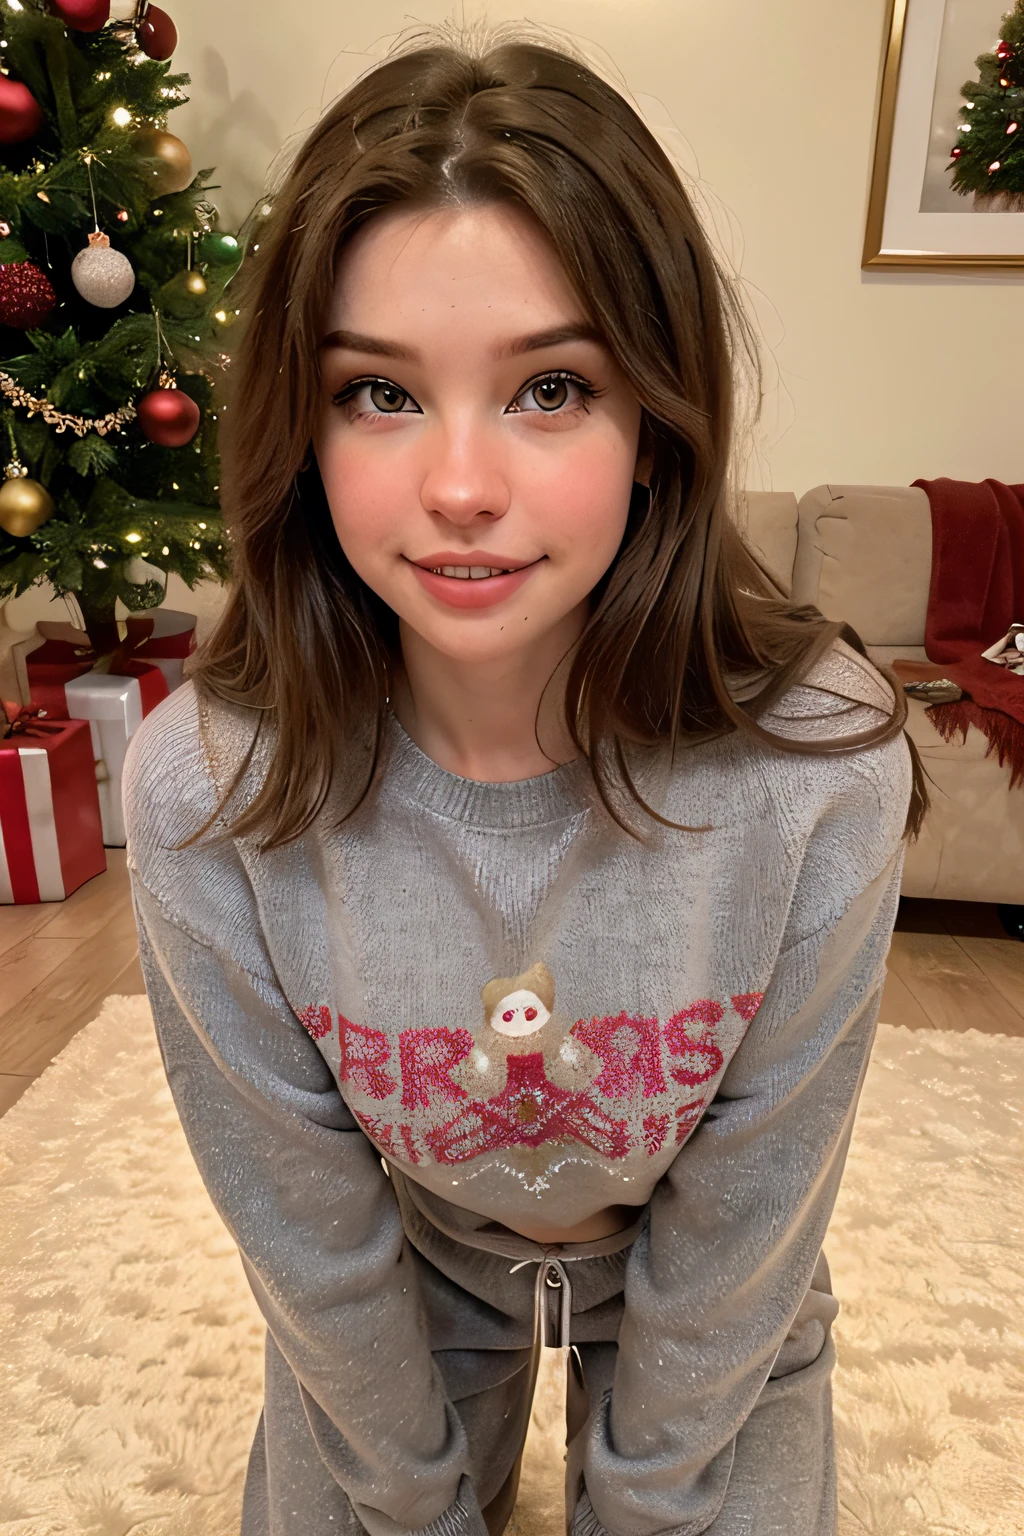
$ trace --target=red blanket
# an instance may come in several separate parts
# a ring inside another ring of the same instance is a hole
[[[1024,781],[1024,679],[983,658],[980,653],[1003,636],[1013,622],[1024,619],[1024,485],[1007,485],[992,479],[976,483],[943,479],[913,482],[927,493],[931,509],[933,552],[925,638],[926,655],[963,689],[966,697],[956,703],[931,706],[927,713],[946,740],[965,736],[970,724],[983,731],[1001,764],[1009,760],[1012,786]]]

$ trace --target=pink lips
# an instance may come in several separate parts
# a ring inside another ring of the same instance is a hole
[[[522,587],[539,564],[538,560],[496,576],[477,578],[462,578],[439,575],[425,564],[411,562],[416,578],[427,593],[451,607],[461,609],[481,609],[500,603],[513,595]],[[437,567],[445,565],[469,567],[476,565],[494,568],[516,564],[490,555],[471,554],[453,555],[446,552],[442,555],[429,557],[429,565]]]

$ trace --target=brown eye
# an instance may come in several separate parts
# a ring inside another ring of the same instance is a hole
[[[377,381],[370,386],[369,393],[370,399],[375,409],[383,412],[390,413],[401,411],[409,397],[404,392],[389,382]]]
[[[562,407],[568,399],[568,385],[566,380],[558,378],[547,378],[532,386],[531,393],[536,404],[543,410],[553,411]]]

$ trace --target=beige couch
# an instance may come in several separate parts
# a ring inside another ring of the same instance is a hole
[[[886,661],[898,656],[922,658],[931,555],[930,515],[926,495],[920,489],[864,486],[819,486],[798,502],[792,493],[748,493],[744,510],[746,535],[794,598],[817,605],[827,617],[847,620],[859,634],[873,656]],[[908,850],[903,885],[905,895],[1024,904],[1024,788],[1008,791],[1008,771],[986,755],[987,740],[972,729],[964,745],[946,745],[929,721],[920,702],[911,701],[909,729],[932,779],[932,808],[919,842]],[[17,686],[9,661],[10,643],[32,631],[38,618],[68,619],[64,604],[53,600],[49,588],[35,588],[0,611],[0,697],[15,698]],[[178,578],[170,579],[166,606],[198,613],[197,637],[201,640],[215,622],[224,598],[221,588],[205,582],[191,593]]]
[[[857,631],[872,657],[887,662],[899,657],[925,660],[924,635],[931,562],[930,510],[924,490],[908,487],[822,485],[806,493],[799,502],[789,493],[747,493],[745,534],[796,601],[814,603],[828,618],[845,620]],[[986,753],[988,743],[982,734],[971,728],[964,744],[947,744],[936,732],[920,702],[911,700],[908,728],[930,777],[931,808],[919,841],[908,848],[902,890],[908,896],[1024,904],[1024,786],[1009,790],[1009,771]]]

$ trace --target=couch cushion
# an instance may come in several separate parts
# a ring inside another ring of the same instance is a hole
[[[1000,765],[983,733],[970,726],[965,739],[946,742],[935,729],[921,701],[910,698],[907,731],[917,747],[929,779],[930,808],[919,840],[907,847],[901,890],[904,896],[991,902],[1024,903],[1024,788],[1009,789],[1009,767]],[[870,659],[889,666],[894,659],[927,660],[923,646],[869,647]]]
[[[745,538],[788,595],[790,589],[797,546],[797,531],[798,509],[796,497],[792,492],[766,492],[749,490],[744,493],[739,505],[738,523]]]
[[[827,618],[848,622],[869,646],[923,645],[931,567],[931,520],[926,492],[913,487],[822,485],[806,493],[799,503],[798,545],[794,566],[792,595],[795,601],[814,603]]]

